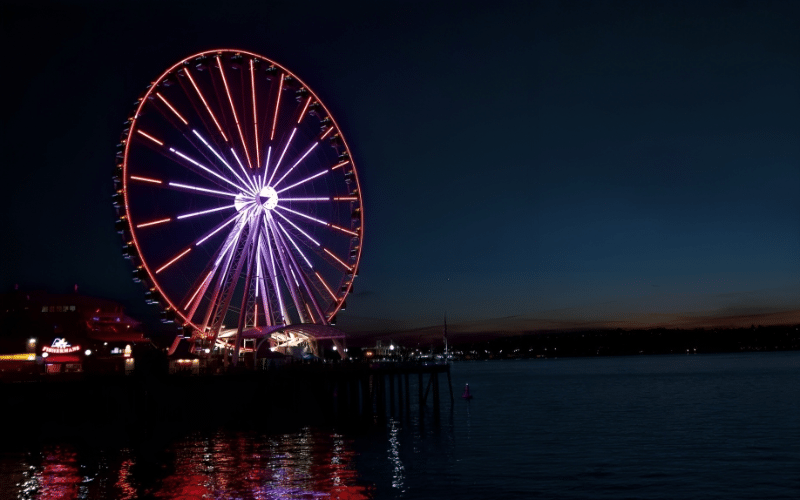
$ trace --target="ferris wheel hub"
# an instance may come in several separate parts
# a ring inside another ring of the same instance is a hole
[[[240,212],[249,206],[252,207],[252,204],[260,205],[267,210],[272,210],[278,205],[279,199],[278,195],[274,188],[266,186],[257,193],[240,193],[236,195],[234,203],[236,210]]]
[[[279,200],[278,195],[274,188],[269,186],[265,186],[261,191],[258,196],[257,202],[262,205],[267,209],[270,210],[274,209],[277,205]]]

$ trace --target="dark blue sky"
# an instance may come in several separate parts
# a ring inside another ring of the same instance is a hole
[[[134,101],[163,70],[192,53],[219,47],[234,47],[261,53],[294,71],[326,102],[346,135],[362,178],[366,219],[364,253],[355,291],[338,323],[344,330],[413,328],[447,321],[467,329],[629,321],[651,324],[696,315],[711,317],[800,310],[800,6],[794,2],[460,2],[457,7],[426,2],[263,2],[257,6],[232,2],[4,2],[0,17],[6,79],[2,125],[2,290],[19,285],[65,291],[77,282],[84,292],[121,300],[133,314],[144,315],[143,290],[130,281],[130,264],[121,258],[110,199],[115,146]]]

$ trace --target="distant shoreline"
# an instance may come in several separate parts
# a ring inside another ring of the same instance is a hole
[[[534,333],[522,335],[509,335],[481,341],[452,341],[452,350],[461,352],[464,359],[487,359],[529,357],[570,357],[669,354],[685,354],[784,351],[800,350],[800,325],[782,326],[754,326],[750,328],[726,329],[693,329],[689,330],[677,329],[624,330],[620,329],[610,330]]]
[[[447,338],[450,352],[460,359],[488,359],[604,356],[630,355],[783,351],[800,350],[800,325],[764,326],[754,325],[748,328],[686,329],[655,328],[651,329],[594,329],[559,331],[459,333],[448,333]],[[390,341],[406,348],[442,353],[444,348],[443,334],[414,335],[410,334],[369,334],[359,337],[349,337],[347,345],[365,347],[379,340],[386,344]]]

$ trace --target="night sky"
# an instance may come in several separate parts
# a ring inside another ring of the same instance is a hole
[[[259,53],[291,69],[319,95],[344,131],[361,177],[365,207],[364,252],[354,293],[337,325],[346,331],[401,330],[441,324],[445,315],[454,330],[529,329],[583,325],[649,326],[691,318],[773,313],[771,321],[800,320],[800,2],[300,2],[4,2],[0,10],[4,76],[2,116],[0,292],[21,288],[68,292],[76,283],[82,293],[120,300],[140,320],[154,313],[143,301],[144,289],[131,281],[131,265],[122,258],[111,199],[114,156],[124,122],[148,84],[173,63],[203,50],[232,47]]]

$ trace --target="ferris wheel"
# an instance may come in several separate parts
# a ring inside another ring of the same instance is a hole
[[[162,320],[180,322],[191,337],[195,350],[212,348],[235,331],[235,343],[245,329],[268,331],[278,326],[301,324],[330,325],[345,305],[357,274],[363,239],[362,194],[349,148],[333,116],[314,92],[292,72],[263,56],[244,51],[223,49],[201,52],[171,66],[149,86],[127,122],[120,146],[115,176],[118,190],[114,197],[119,214],[118,229],[124,240],[124,254],[134,262],[134,280],[145,283],[147,301],[163,306]]]

